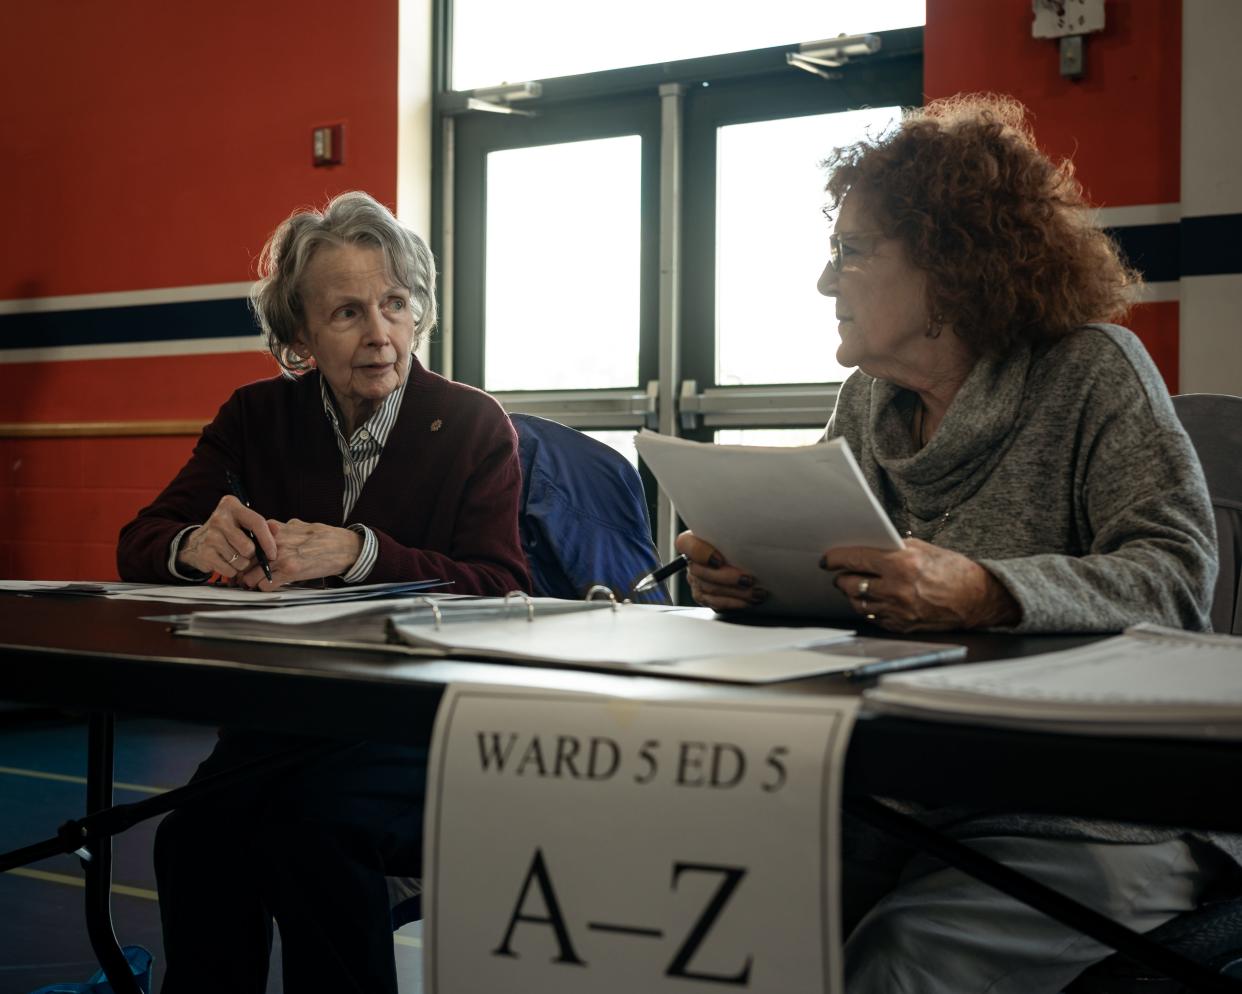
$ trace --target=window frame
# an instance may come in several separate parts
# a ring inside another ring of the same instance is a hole
[[[429,343],[432,369],[479,387],[483,380],[486,190],[487,151],[623,134],[643,135],[639,383],[632,389],[494,393],[507,410],[539,414],[582,429],[650,428],[701,440],[712,439],[715,427],[821,427],[834,405],[839,383],[826,381],[750,386],[715,385],[715,245],[716,129],[720,126],[886,105],[917,106],[922,103],[923,26],[879,32],[880,50],[832,70],[805,71],[789,63],[799,44],[526,82],[538,95],[494,107],[495,114],[478,109],[477,99],[496,100],[495,87],[476,92],[449,90],[452,0],[433,0],[432,246],[441,267],[439,294],[441,330]],[[646,467],[641,467],[652,508],[652,522],[661,556],[670,557],[677,523],[666,495],[658,495]]]
[[[864,104],[873,106],[910,105],[910,96],[922,96],[922,54],[917,58],[890,58],[887,64],[866,59],[833,87],[805,72],[738,80],[689,91],[687,101],[684,182],[682,300],[682,377],[697,384],[695,393],[682,398],[681,414],[699,413],[703,427],[812,427],[817,406],[810,400],[820,393],[830,409],[837,391],[822,388],[837,381],[818,380],[790,381],[769,385],[724,386],[716,383],[717,131],[720,127],[848,111]],[[686,437],[698,437],[687,416],[682,421]],[[826,424],[826,413],[817,423]]]
[[[628,94],[582,103],[575,101],[540,108],[540,117],[524,118],[495,114],[471,115],[458,120],[455,130],[455,189],[481,192],[460,199],[455,218],[453,370],[456,378],[473,385],[484,386],[486,253],[485,230],[487,208],[486,163],[490,152],[637,134],[641,139],[639,342],[640,355],[636,382],[621,388],[625,392],[641,391],[645,383],[657,375],[655,352],[658,333],[657,319],[660,108]],[[514,260],[516,265],[537,266],[537,260]]]

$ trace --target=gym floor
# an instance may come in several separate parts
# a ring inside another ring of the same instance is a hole
[[[52,983],[83,982],[98,968],[84,927],[82,870],[76,856],[63,855],[0,875],[0,994],[25,994]],[[85,813],[86,721],[81,717],[17,708],[0,708],[0,851],[7,851],[52,837],[60,824]],[[117,803],[136,801],[185,782],[215,743],[214,728],[135,718],[117,720],[113,797]],[[154,955],[154,993],[163,975],[162,946],[151,850],[157,819],[138,825],[114,839],[113,920],[119,943],[142,945]],[[394,937],[400,991],[421,994],[421,924],[404,926]],[[268,994],[282,992],[278,937],[268,984]]]

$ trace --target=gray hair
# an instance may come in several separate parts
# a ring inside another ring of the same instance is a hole
[[[342,246],[353,243],[382,249],[389,276],[410,292],[415,322],[414,347],[436,323],[434,259],[428,247],[418,235],[397,220],[389,209],[364,192],[350,191],[333,197],[322,211],[309,208],[298,209],[271,234],[258,260],[259,277],[250,292],[250,305],[270,352],[287,374],[301,373],[311,367],[307,359],[296,350],[295,342],[305,323],[301,281],[309,262],[320,245]]]

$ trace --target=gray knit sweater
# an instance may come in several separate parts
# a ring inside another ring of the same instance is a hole
[[[871,487],[900,531],[962,553],[980,562],[1006,586],[1023,610],[1018,632],[1107,632],[1143,621],[1206,631],[1217,568],[1215,525],[1202,471],[1154,364],[1133,334],[1115,325],[1094,325],[1049,345],[1022,349],[1004,360],[979,360],[961,388],[931,442],[916,452],[910,430],[915,394],[857,371],[843,384],[827,435],[845,435]]]
[[[1142,621],[1206,631],[1218,562],[1214,520],[1201,468],[1152,361],[1132,332],[1114,325],[1092,325],[1052,344],[1022,349],[1004,361],[980,360],[969,375],[930,443],[916,452],[910,429],[915,394],[856,371],[842,387],[826,436],[845,435],[869,484],[900,531],[962,553],[982,563],[1007,587],[1023,610],[1018,632],[1108,632]],[[1185,834],[1182,830],[1033,814],[982,814],[955,808],[921,812],[920,819],[962,836],[1013,834],[1129,842],[1157,841]],[[1211,840],[1242,862],[1242,839],[1209,835]]]

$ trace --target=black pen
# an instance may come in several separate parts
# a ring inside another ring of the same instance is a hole
[[[667,579],[686,569],[690,563],[689,558],[683,554],[642,577],[633,587],[632,594],[642,594],[651,591],[662,582]]]
[[[268,581],[272,580],[271,568],[267,557],[252,531],[243,527],[243,533],[254,543],[256,559]],[[251,507],[240,480],[230,469],[226,471],[228,484],[233,495],[247,508]]]

